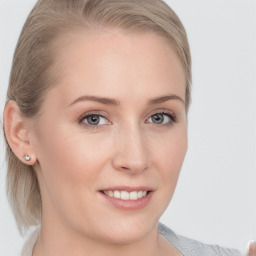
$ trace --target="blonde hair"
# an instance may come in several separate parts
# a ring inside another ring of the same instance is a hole
[[[54,57],[54,53],[51,47],[58,37],[76,28],[89,28],[93,29],[110,27],[137,32],[150,32],[155,33],[167,39],[179,58],[183,67],[186,80],[186,109],[188,109],[190,102],[191,64],[191,60],[189,47],[185,30],[181,22],[175,13],[167,4],[160,0],[43,0],[39,0],[33,8],[26,21],[17,44],[14,56],[7,96],[7,101],[12,100],[16,101],[22,114],[28,118],[36,117],[39,111],[47,90],[56,78],[56,72],[53,71]],[[23,234],[31,226],[40,224],[41,218],[41,196],[38,181],[35,172],[32,167],[21,162],[13,153],[7,142],[7,158],[8,162],[7,185],[7,193],[20,233]]]

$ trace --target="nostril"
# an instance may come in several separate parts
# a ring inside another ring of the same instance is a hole
[[[112,159],[112,165],[114,169],[118,171],[129,172],[130,174],[134,174],[142,172],[148,168],[150,163],[149,162],[150,160],[147,154],[142,153],[135,150],[131,150],[125,149],[127,150],[118,150],[114,155]]]

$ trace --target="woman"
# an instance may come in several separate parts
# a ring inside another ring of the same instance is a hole
[[[32,225],[41,225],[24,248],[23,255],[83,255],[88,252],[94,255],[241,255],[237,250],[223,249],[217,246],[208,246],[176,235],[163,225],[158,225],[159,218],[166,208],[173,195],[187,147],[187,113],[190,101],[191,68],[190,53],[185,31],[177,16],[167,5],[160,1],[81,1],[46,0],[38,2],[30,14],[24,27],[15,53],[4,116],[5,133],[8,145],[8,193],[20,231],[24,231]]]

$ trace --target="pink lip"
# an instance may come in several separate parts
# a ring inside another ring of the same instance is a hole
[[[110,187],[102,189],[100,190],[103,191],[115,191],[113,190],[125,191],[129,192],[136,191],[151,191],[155,190],[151,187],[141,186],[137,187],[123,186],[113,186],[115,187]]]
[[[149,203],[153,195],[153,189],[148,187],[110,187],[112,188],[107,188],[100,191],[99,192],[100,195],[115,207],[119,209],[126,210],[136,210],[141,209],[147,206]],[[115,191],[113,190],[125,191],[129,192],[134,191],[148,191],[147,195],[144,197],[137,200],[125,200],[119,199],[112,197],[110,197],[102,192],[103,190],[106,191]]]

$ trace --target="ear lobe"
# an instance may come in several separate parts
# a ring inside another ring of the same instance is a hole
[[[8,103],[7,101],[4,111],[4,125],[5,135],[8,143],[14,154],[23,162],[27,164],[34,164],[36,160],[34,155],[31,149],[31,146],[28,140],[28,125],[25,118],[20,111],[18,106],[16,102],[14,101],[9,101]],[[30,156],[30,161],[26,160],[25,156],[27,155]]]

